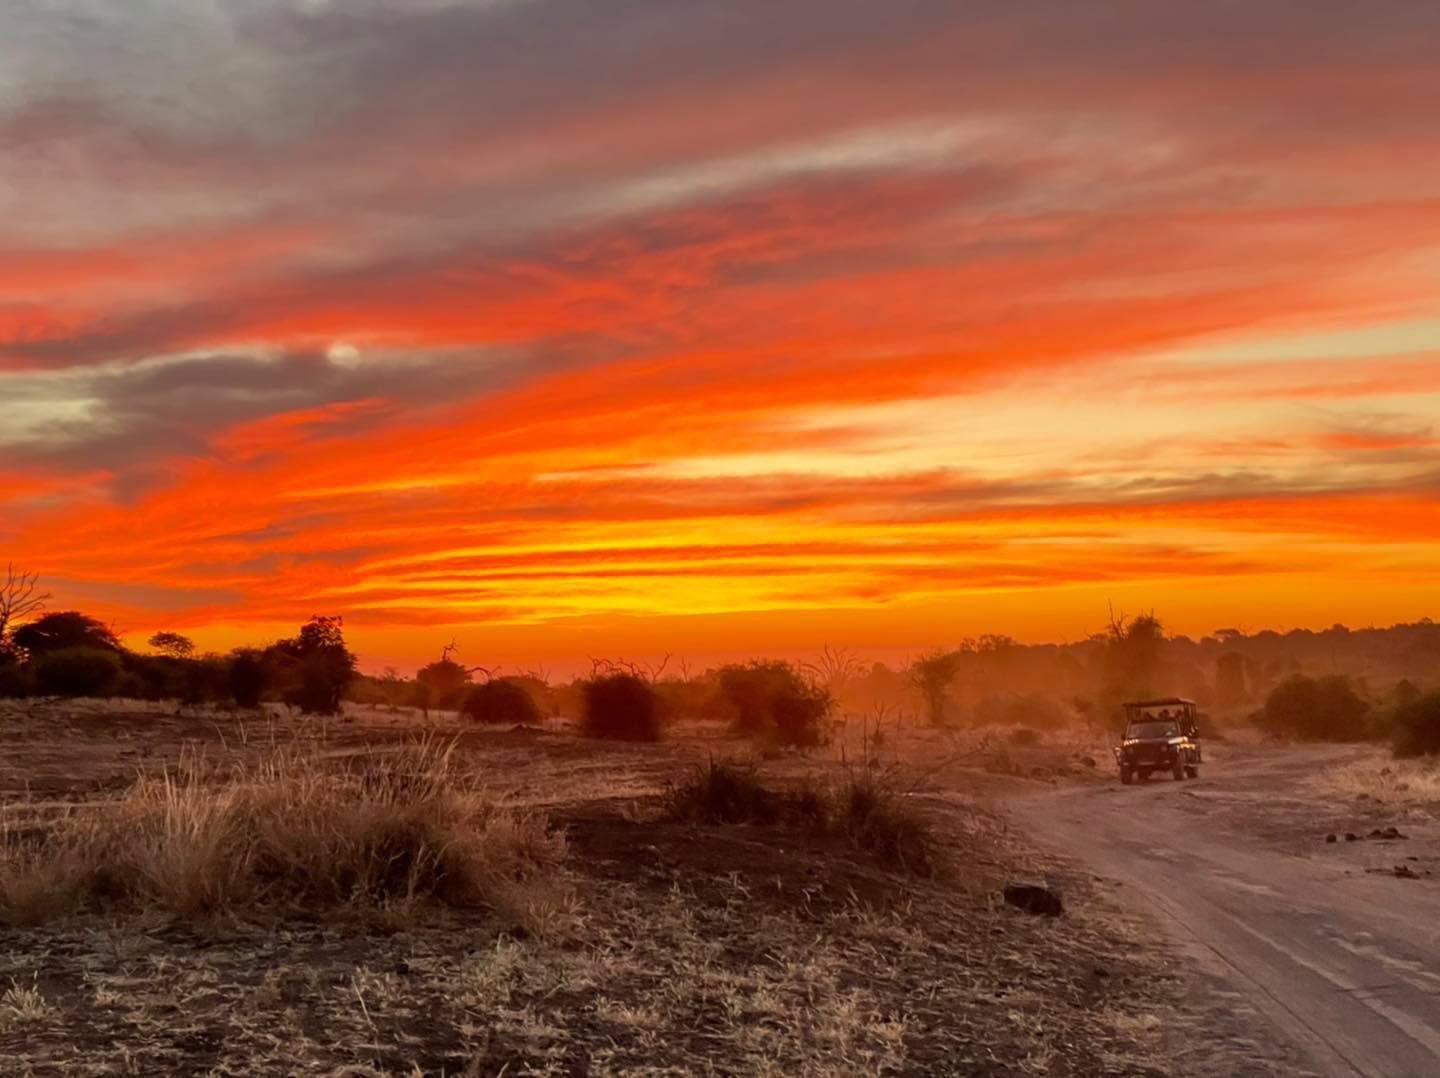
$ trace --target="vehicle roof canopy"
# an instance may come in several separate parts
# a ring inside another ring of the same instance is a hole
[[[1123,707],[1128,710],[1135,710],[1159,707],[1175,707],[1179,706],[1190,707],[1196,707],[1195,701],[1187,698],[1171,697],[1129,702],[1124,703]]]

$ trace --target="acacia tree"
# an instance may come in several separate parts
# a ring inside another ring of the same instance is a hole
[[[912,663],[909,673],[913,683],[925,699],[929,722],[935,725],[943,725],[947,719],[946,706],[950,686],[960,671],[962,652],[941,650],[928,652]]]
[[[194,655],[196,647],[192,640],[180,633],[169,631],[162,631],[154,634],[148,641],[149,645],[162,654],[174,659],[188,659]]]
[[[43,610],[51,595],[40,590],[38,574],[21,569],[17,570],[13,564],[7,563],[4,581],[0,585],[0,657],[12,649],[11,635],[15,625],[24,619]]]

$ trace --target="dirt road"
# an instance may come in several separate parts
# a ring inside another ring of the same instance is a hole
[[[1403,841],[1366,840],[1372,822],[1396,818],[1394,808],[1325,794],[1312,786],[1316,771],[1343,761],[1358,750],[1326,747],[1291,750],[1236,750],[1207,764],[1197,782],[1155,779],[1143,785],[1073,788],[1016,799],[1009,806],[1020,824],[1038,841],[1121,884],[1119,893],[1146,903],[1190,959],[1250,1005],[1265,1027],[1256,1039],[1287,1040],[1318,1074],[1344,1076],[1440,1076],[1440,863],[1440,829],[1425,811],[1406,810]],[[1345,842],[1346,830],[1357,831],[1361,841]],[[1335,844],[1324,841],[1329,832],[1342,836]],[[1395,876],[1396,866],[1419,877]]]

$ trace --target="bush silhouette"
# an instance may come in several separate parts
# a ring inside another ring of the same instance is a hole
[[[542,717],[534,699],[522,684],[509,678],[500,678],[484,682],[471,688],[460,709],[462,715],[474,721],[490,724],[538,724]]]
[[[115,652],[86,648],[71,648],[44,654],[34,664],[34,676],[37,689],[41,695],[72,697],[107,697],[112,695],[121,675],[121,663]]]
[[[808,684],[789,663],[771,661],[729,666],[719,671],[718,710],[729,715],[739,732],[764,736],[784,745],[809,746],[822,744],[826,738],[825,720],[833,707],[833,700],[825,689]]]
[[[1431,692],[1424,695],[1410,698],[1399,706],[1394,714],[1392,730],[1392,742],[1394,755],[1398,757],[1409,757],[1440,754],[1440,692]]]
[[[34,679],[29,670],[17,663],[0,658],[0,698],[22,698],[32,695],[35,690]]]
[[[666,796],[668,815],[673,819],[706,824],[773,824],[779,819],[781,804],[777,796],[761,785],[753,771],[727,763],[717,763],[712,760],[707,767],[698,770],[685,782],[670,786]]]
[[[1315,679],[1296,674],[1279,685],[1271,693],[1258,717],[1262,725],[1273,734],[1309,740],[1355,741],[1373,735],[1370,705],[1358,695],[1348,677],[1334,676]]]
[[[257,652],[241,651],[234,654],[228,669],[228,685],[230,696],[239,708],[251,710],[258,709],[268,684],[268,672],[262,658]]]
[[[222,702],[230,696],[228,668],[224,660],[214,655],[204,658],[179,660],[182,664],[183,691],[180,699],[186,705],[195,707]]]
[[[652,684],[637,675],[626,673],[612,673],[590,679],[583,684],[583,701],[582,732],[590,737],[632,741],[658,741],[661,736],[660,716],[657,697]]]
[[[417,671],[415,682],[423,697],[423,705],[427,711],[431,707],[448,710],[458,708],[467,697],[472,685],[470,671],[451,659],[447,657],[429,664]]]

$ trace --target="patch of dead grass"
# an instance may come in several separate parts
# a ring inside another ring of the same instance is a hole
[[[360,909],[397,925],[425,902],[523,911],[529,899],[525,889],[562,860],[565,842],[538,817],[504,812],[454,766],[452,744],[423,739],[396,750],[332,762],[313,753],[282,751],[214,782],[203,763],[188,762],[157,777],[142,777],[117,801],[100,806],[71,808],[46,827],[0,836],[0,924],[31,925],[79,911],[161,911],[188,919],[227,914]]]
[[[1392,803],[1420,804],[1440,802],[1440,759],[1395,760],[1377,751],[1363,759],[1330,767],[1316,776],[1315,784],[1322,790],[1353,801],[1362,795]]]

